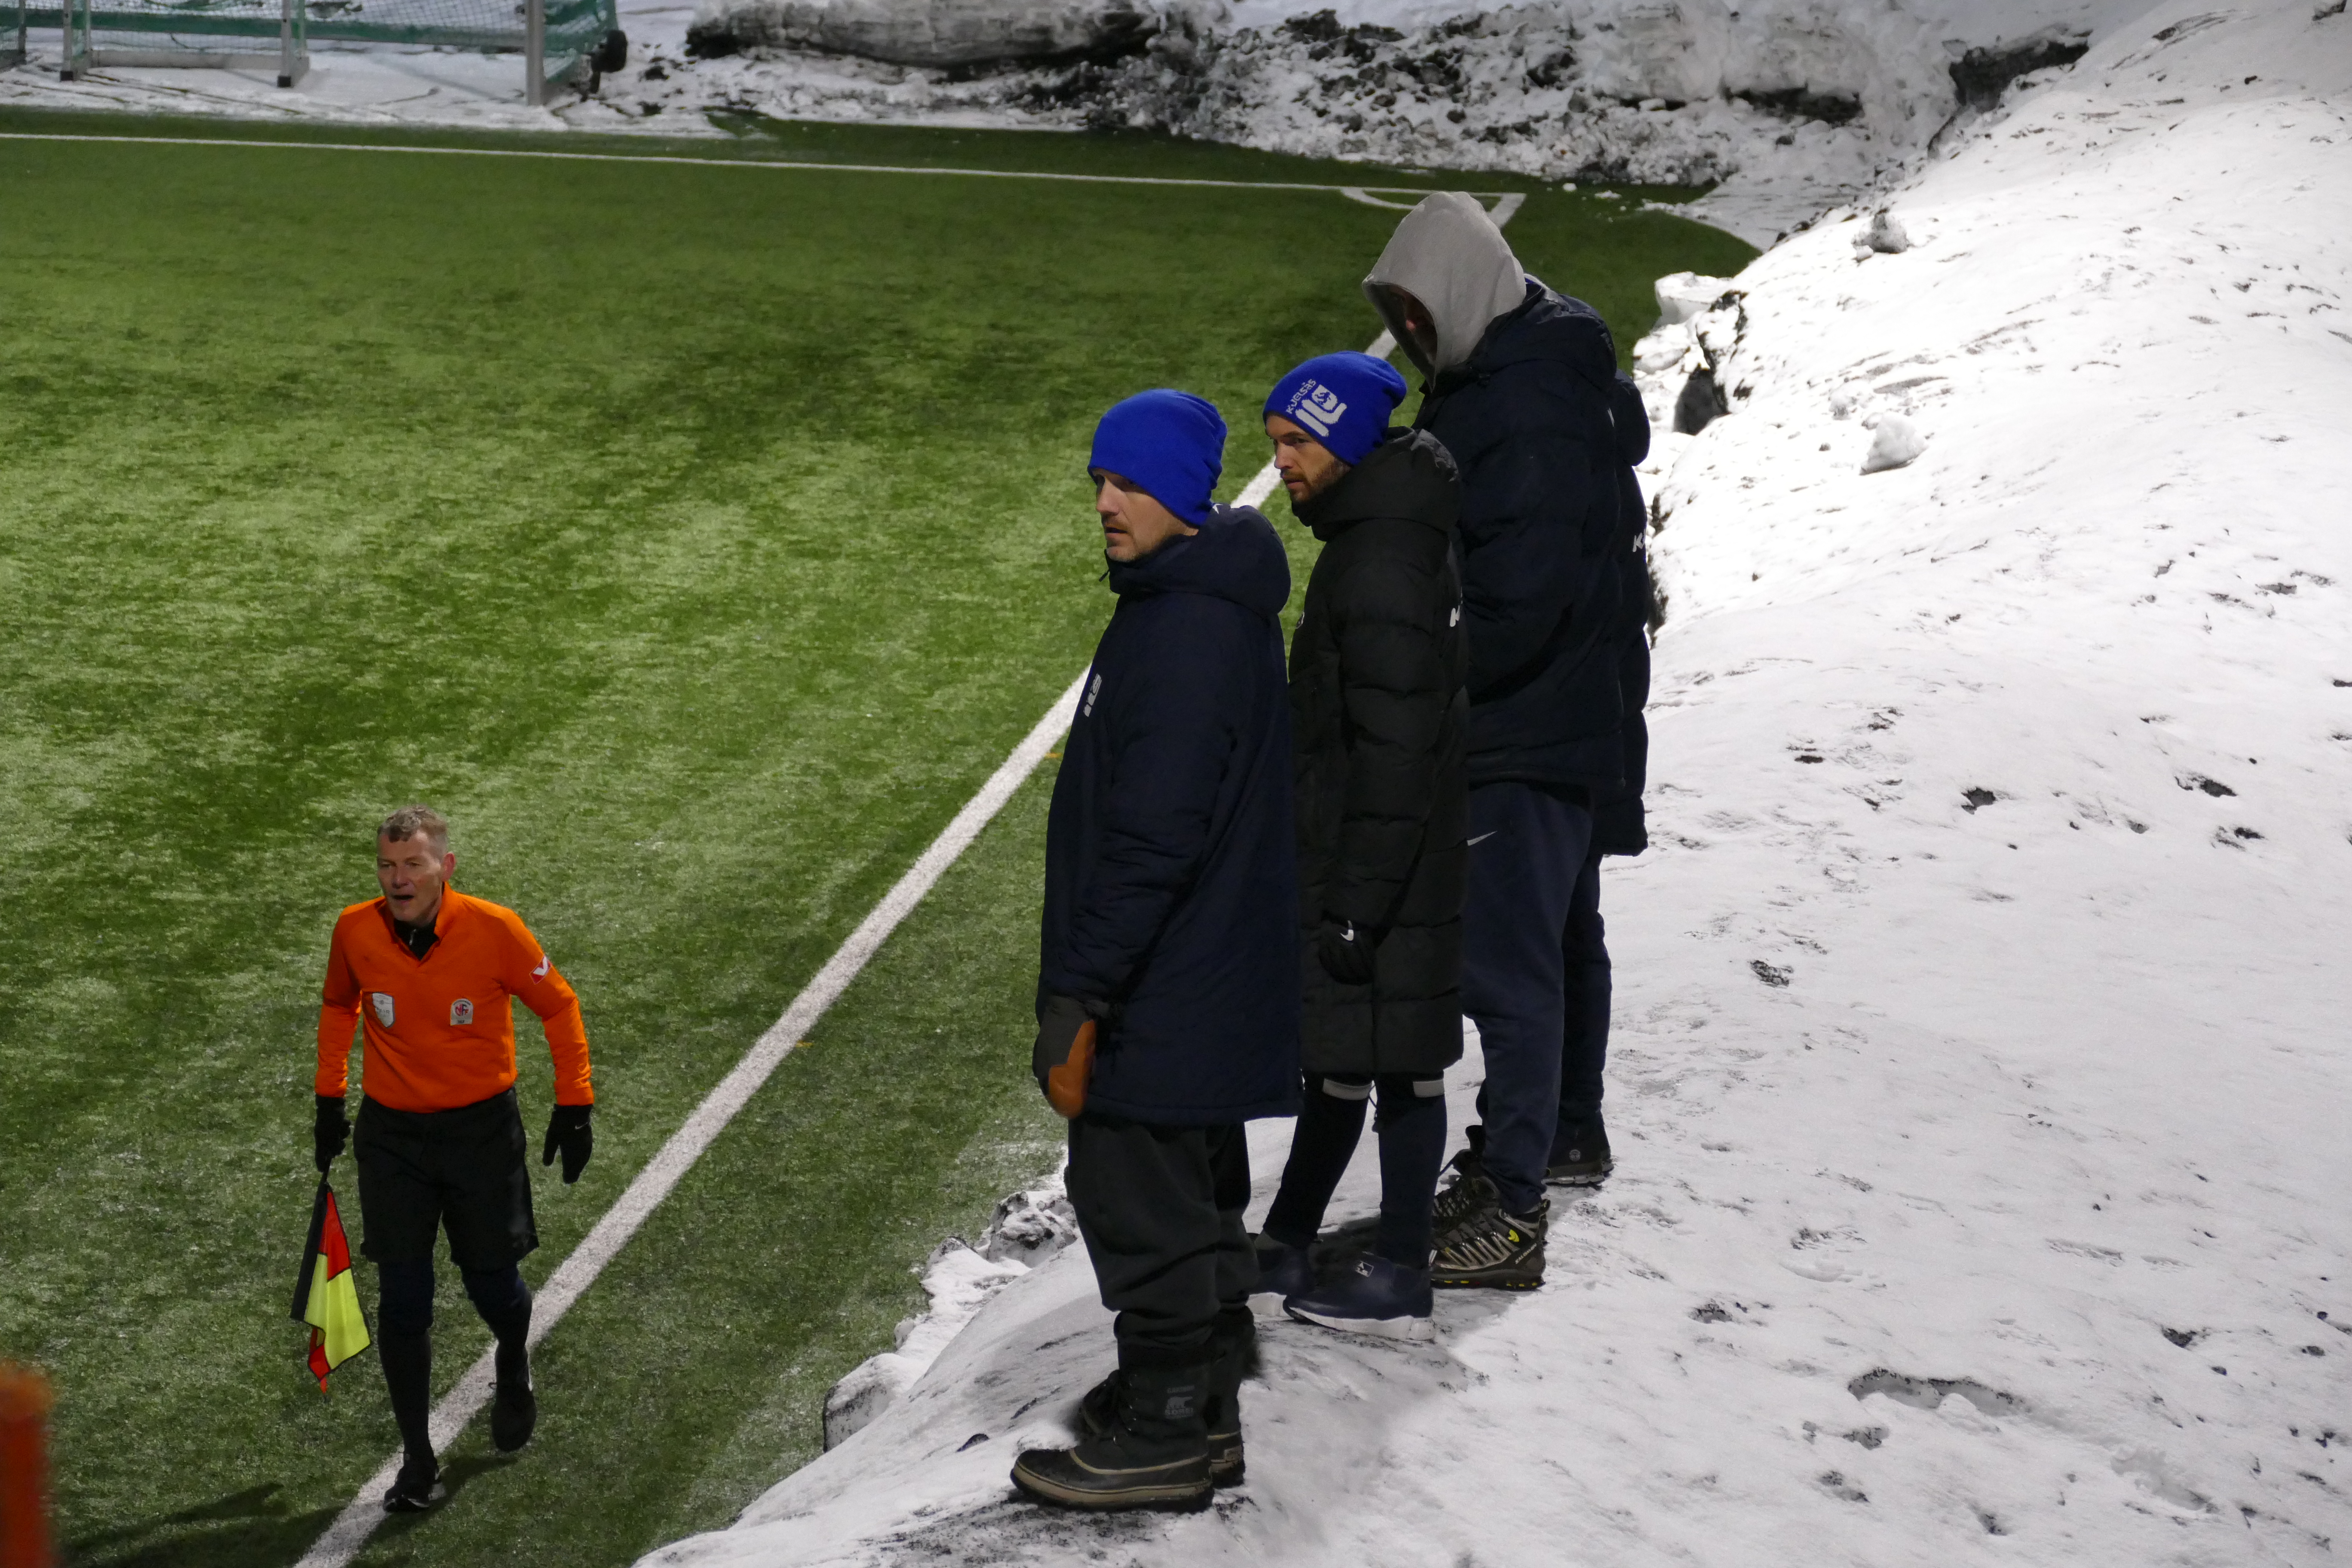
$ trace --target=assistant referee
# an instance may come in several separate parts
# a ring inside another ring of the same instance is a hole
[[[348,1062],[355,1021],[362,1027],[363,1093],[355,1142],[365,1255],[379,1268],[379,1352],[404,1447],[404,1463],[383,1502],[387,1511],[424,1511],[443,1496],[428,1428],[436,1232],[445,1226],[468,1296],[498,1342],[492,1438],[501,1452],[528,1444],[538,1414],[526,1347],[533,1299],[516,1265],[538,1245],[519,1106],[511,997],[541,1017],[555,1068],[556,1098],[542,1152],[543,1166],[562,1152],[565,1183],[576,1181],[593,1152],[591,1059],[577,996],[514,912],[455,889],[446,818],[429,807],[413,805],[388,816],[376,837],[376,871],[383,897],[345,908],[334,925],[318,1031],[315,1161],[323,1173],[348,1142]]]

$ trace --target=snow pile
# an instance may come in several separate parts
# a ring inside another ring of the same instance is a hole
[[[1139,49],[1156,26],[1156,16],[1132,0],[1030,0],[1016,5],[953,0],[712,0],[699,9],[687,42],[697,55],[723,55],[761,46],[845,54],[893,63],[955,68],[1012,60],[1033,61],[1122,56]]]
[[[996,111],[1028,122],[1148,128],[1305,154],[1446,168],[1503,168],[1550,177],[1699,184],[1741,175],[1745,202],[1725,203],[1726,218],[1759,237],[1911,164],[1956,119],[1993,104],[2013,77],[2074,59],[2094,29],[2144,9],[2147,0],[1595,0],[1486,8],[1458,0],[1370,0],[1328,7],[1306,0],[1166,0],[1146,26],[1129,0],[959,0],[957,37],[924,20],[948,0],[702,0],[687,42],[690,54],[727,59],[659,59],[658,87],[623,78],[605,95],[618,112],[686,107],[722,80],[732,102],[778,114],[846,118]],[[1050,23],[1050,39],[1024,51],[1004,42]],[[1011,68],[978,77],[965,68],[985,58]],[[810,47],[866,58],[813,58]],[[1040,67],[1040,57],[1087,57]]]
[[[2063,69],[2093,36],[2139,14],[2149,0],[1570,0],[1492,6],[1468,0],[622,0],[634,58],[596,90],[536,111],[521,105],[519,65],[453,50],[320,48],[303,85],[282,92],[267,73],[120,68],[69,84],[54,79],[55,35],[35,34],[32,63],[0,74],[0,102],[176,110],[228,115],[712,133],[710,113],[1047,128],[1141,127],[1307,154],[1440,168],[1501,169],[1564,179],[1702,183],[1730,179],[1708,209],[1712,219],[1759,241],[1910,167],[2023,73]]]
[[[894,1350],[866,1359],[830,1390],[824,1412],[824,1444],[833,1449],[871,1423],[916,1382],[996,1292],[1029,1270],[1055,1258],[1077,1237],[1076,1219],[1058,1175],[1000,1201],[978,1247],[953,1237],[935,1249],[926,1264],[921,1283],[930,1300],[927,1311],[902,1321],[897,1327]]]
[[[1665,605],[1654,709],[1654,852],[1608,873],[1618,988],[1611,1109],[1620,1173],[1596,1194],[1555,1194],[1548,1286],[1531,1296],[1444,1295],[1436,1346],[1370,1344],[1286,1324],[1267,1332],[1265,1378],[1244,1390],[1250,1475],[1203,1515],[1087,1520],[1013,1501],[1004,1472],[1022,1446],[1066,1441],[1077,1395],[1110,1364],[1110,1336],[1078,1247],[1009,1281],[892,1407],[720,1531],[654,1554],[671,1565],[943,1563],[1832,1564],[2336,1563],[2351,1534],[2352,1188],[2352,22],[2306,0],[2219,12],[2175,0],[1987,121],[1912,183],[1801,233],[1736,279],[1669,287],[1684,331],[1645,343],[1647,396],[1668,414],[1703,367],[1725,408],[1693,435],[1662,434],[1650,479]],[[1895,418],[1926,442],[1906,467],[1862,471]],[[1360,1222],[1377,1189],[1369,1140],[1335,1215]],[[1273,1124],[1253,1134],[1263,1204],[1286,1135]],[[1868,242],[1883,205],[1909,247]],[[1452,1084],[1457,1124],[1476,1071],[1475,1052]]]

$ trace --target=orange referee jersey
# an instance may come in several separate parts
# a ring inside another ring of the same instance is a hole
[[[346,1093],[353,1022],[363,1024],[363,1089],[367,1097],[394,1110],[433,1111],[469,1105],[502,1093],[517,1080],[511,997],[520,999],[541,1019],[554,1065],[558,1103],[581,1106],[593,1103],[588,1046],[577,996],[515,912],[446,886],[436,921],[436,942],[419,961],[395,935],[385,900],[379,899],[345,908],[333,930],[319,1025],[316,1093],[333,1097]]]

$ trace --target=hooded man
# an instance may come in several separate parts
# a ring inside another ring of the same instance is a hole
[[[1084,1398],[1077,1445],[1021,1454],[1012,1479],[1039,1500],[1087,1509],[1198,1508],[1244,1470],[1237,1388],[1255,1340],[1248,1304],[1255,1269],[1242,1216],[1251,1191],[1244,1121],[1297,1110],[1298,991],[1288,712],[1278,619],[1291,587],[1286,555],[1269,522],[1253,509],[1213,506],[1225,426],[1205,400],[1164,389],[1126,399],[1101,419],[1089,462],[1116,608],[1085,682],[1049,808],[1034,1071],[1055,1108],[1070,1118],[1067,1186],[1106,1306],[1117,1313],[1118,1369]]]
[[[1487,1072],[1469,1149],[1457,1158],[1458,1179],[1438,1197],[1435,1286],[1526,1289],[1541,1283],[1549,1207],[1544,1184],[1596,1184],[1612,1167],[1601,1111],[1611,976],[1599,904],[1600,857],[1642,851],[1650,591],[1643,539],[1645,513],[1633,467],[1647,454],[1648,419],[1599,314],[1525,274],[1496,225],[1469,196],[1446,192],[1427,197],[1404,218],[1363,286],[1369,299],[1428,380],[1417,424],[1453,454],[1463,481],[1459,537],[1469,649],[1469,876],[1464,923],[1463,999],[1481,1035]]]
[[[1460,493],[1451,458],[1431,434],[1386,427],[1407,384],[1386,362],[1357,353],[1312,358],[1283,378],[1264,405],[1265,424],[1295,513],[1321,542],[1292,647],[1290,675],[1304,967],[1303,1101],[1281,1187],[1261,1231],[1259,1303],[1278,1300],[1292,1317],[1330,1328],[1415,1340],[1434,1338],[1431,1300],[1432,1200],[1446,1142],[1443,1074],[1461,1055],[1460,958],[1466,810],[1466,645],[1453,535]],[[1307,1258],[1328,1202],[1355,1150],[1375,1087],[1383,1185],[1376,1245],[1318,1289]]]

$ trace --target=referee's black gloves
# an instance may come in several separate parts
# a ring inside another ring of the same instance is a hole
[[[567,1184],[575,1184],[592,1156],[593,1139],[591,1124],[591,1106],[557,1104],[552,1110],[542,1152],[542,1166],[552,1164],[560,1149],[562,1158],[562,1181]]]
[[[348,1142],[350,1127],[344,1100],[340,1096],[318,1095],[316,1099],[316,1111],[314,1126],[314,1154],[317,1169],[323,1175],[328,1172],[334,1159],[342,1152]]]

